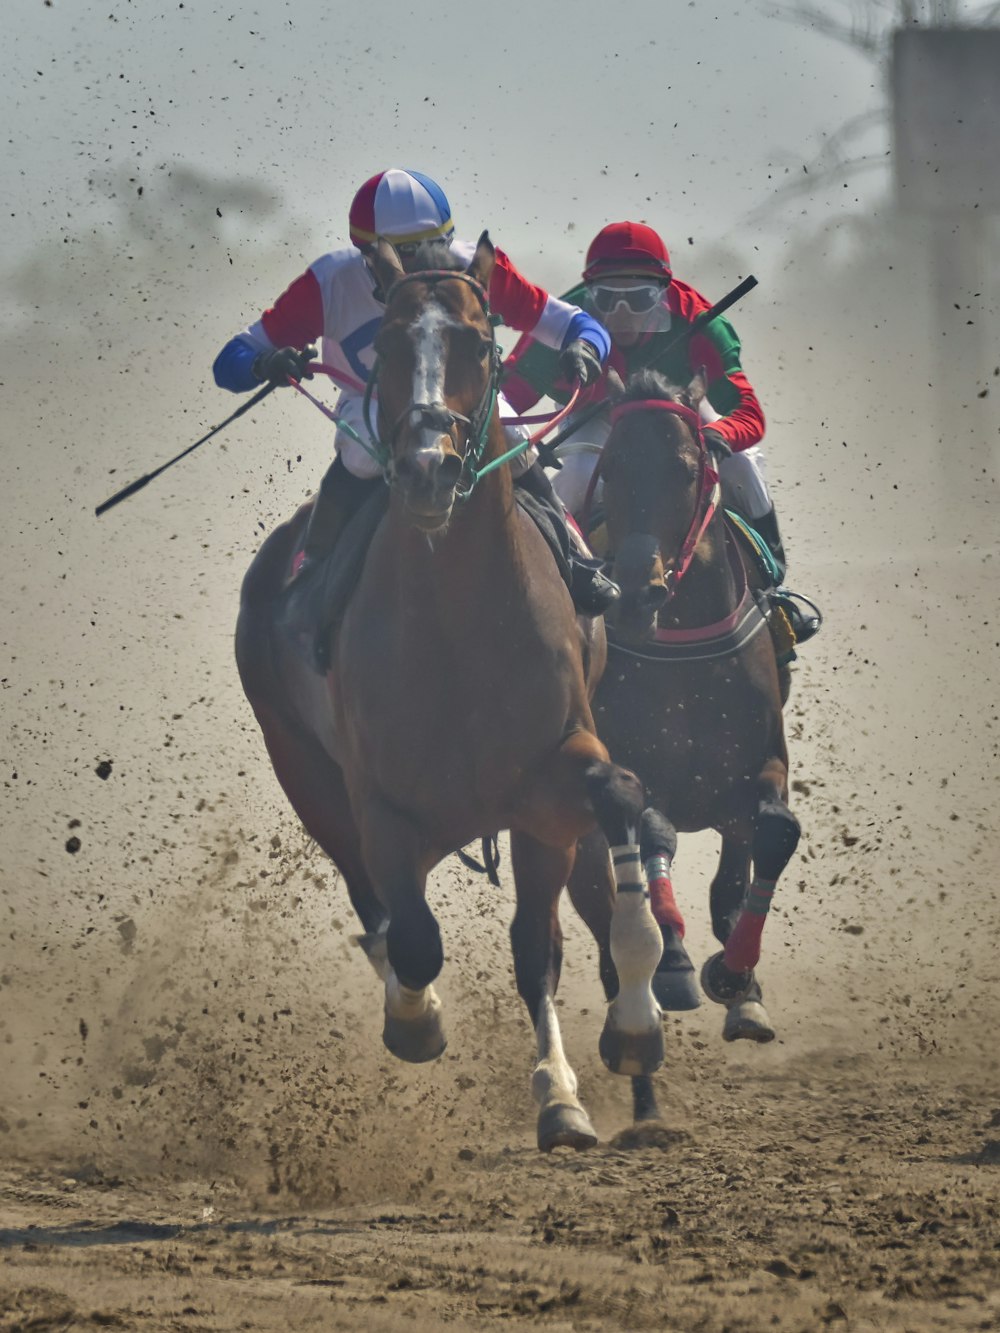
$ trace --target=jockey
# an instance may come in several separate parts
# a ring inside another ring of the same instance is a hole
[[[637,370],[653,367],[674,384],[684,385],[703,368],[708,391],[700,406],[705,443],[717,458],[724,504],[741,515],[765,542],[775,564],[773,597],[789,617],[798,644],[814,635],[821,618],[804,612],[790,594],[776,587],[784,581],[786,558],[773,504],[765,479],[761,444],[766,422],[758,399],[740,364],[740,343],[729,321],[719,316],[689,339],[681,336],[711,304],[698,292],[673,276],[668,251],[660,236],[646,224],[625,221],[608,225],[598,233],[588,249],[582,283],[563,297],[594,313],[609,331],[613,343],[607,366],[625,379]],[[565,403],[569,389],[548,349],[525,334],[505,363],[504,394],[518,412],[523,412],[545,394]],[[554,486],[569,511],[580,515],[591,475],[611,428],[608,410],[584,422],[555,451],[562,465]],[[607,373],[579,401],[579,412],[607,395]]]
[[[254,323],[227,342],[212,366],[216,384],[234,392],[248,392],[268,380],[283,386],[289,378],[311,377],[309,365],[319,341],[323,362],[365,384],[375,362],[373,343],[385,313],[385,299],[368,258],[380,237],[394,245],[404,270],[411,271],[419,247],[432,243],[459,255],[469,265],[476,243],[455,239],[449,202],[436,182],[418,172],[391,168],[368,179],[356,193],[349,212],[350,246],[319,257]],[[490,308],[508,326],[530,335],[554,355],[561,374],[586,386],[599,378],[611,344],[606,330],[595,317],[529,283],[498,248],[488,294]],[[332,443],[337,456],[320,485],[305,538],[305,566],[329,554],[348,520],[381,479],[381,467],[354,438],[338,428]],[[520,481],[550,512],[570,562],[574,603],[583,614],[599,615],[619,597],[619,589],[599,569],[599,562],[583,560],[572,551],[563,510],[533,449],[511,464]],[[345,388],[336,406],[337,415],[364,437],[363,393]],[[501,416],[515,415],[509,404],[500,397]],[[511,444],[526,437],[519,430]]]

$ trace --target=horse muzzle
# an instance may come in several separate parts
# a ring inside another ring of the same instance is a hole
[[[450,435],[436,433],[432,439],[423,442],[398,456],[393,467],[392,482],[400,492],[411,521],[420,529],[429,532],[438,531],[448,523],[455,501],[456,487],[462,474],[463,462],[456,452]]]
[[[636,645],[650,641],[655,633],[658,612],[670,598],[669,576],[665,571],[657,538],[641,534],[633,534],[623,540],[616,556],[612,576],[621,589],[621,598],[608,612],[606,617],[621,640]]]

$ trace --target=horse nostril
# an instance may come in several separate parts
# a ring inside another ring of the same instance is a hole
[[[461,460],[454,452],[446,455],[439,465],[438,474],[438,483],[441,489],[453,489],[461,475],[463,464]]]
[[[668,591],[665,585],[661,583],[647,585],[645,590],[644,599],[646,606],[652,609],[659,610],[666,603],[668,596]]]

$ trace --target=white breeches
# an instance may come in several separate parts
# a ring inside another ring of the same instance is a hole
[[[611,426],[607,416],[602,415],[584,423],[557,448],[556,453],[563,465],[561,469],[549,471],[553,487],[567,509],[577,518],[581,516],[588,486],[599,456],[610,433]],[[724,505],[735,510],[748,519],[761,518],[773,508],[765,476],[765,458],[761,445],[755,445],[743,451],[726,457],[719,466]],[[592,502],[595,507],[601,502],[602,482],[598,481]],[[713,420],[718,416],[709,408]]]
[[[349,472],[359,478],[368,479],[381,475],[382,467],[362,445],[349,434],[338,428],[334,436],[334,448]],[[336,404],[336,413],[371,447],[367,428],[364,422],[362,395],[344,392]],[[511,468],[515,478],[531,466],[538,458],[537,450],[532,447],[511,461]],[[505,427],[506,448],[512,448],[528,435],[528,428],[523,426]],[[517,416],[516,412],[501,394],[497,396],[501,419]],[[377,419],[377,398],[372,397],[370,415],[373,427]]]

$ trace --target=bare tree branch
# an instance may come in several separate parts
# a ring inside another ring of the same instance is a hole
[[[788,182],[778,187],[770,197],[750,211],[745,217],[746,223],[758,223],[774,215],[792,198],[815,193],[816,178],[806,173],[805,168],[802,173],[791,177]],[[868,171],[885,166],[885,157],[884,153],[866,155],[840,162],[838,174],[849,179]],[[827,172],[827,181],[831,173]]]
[[[794,4],[773,5],[769,9],[771,16],[801,27],[812,28],[872,58],[880,58],[884,53],[893,22],[897,16],[897,5],[886,0],[870,0],[860,5],[854,4],[850,15],[839,16],[828,7],[824,8],[804,0],[799,0]]]

